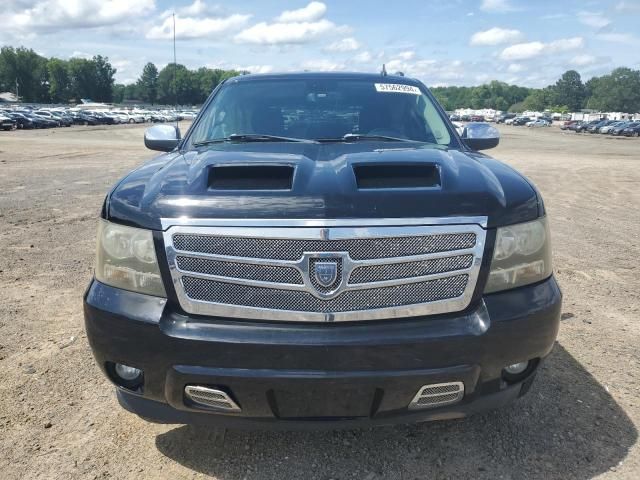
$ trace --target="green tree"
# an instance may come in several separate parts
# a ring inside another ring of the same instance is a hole
[[[144,67],[140,78],[137,83],[138,89],[138,93],[141,99],[149,103],[154,104],[158,97],[158,71],[156,67],[153,63],[149,62]]]
[[[102,57],[101,55],[97,55],[92,58],[93,67],[95,70],[95,91],[94,96],[96,101],[107,102],[112,102],[112,90],[114,82],[114,77],[117,70],[110,64],[107,57]]]
[[[556,98],[556,103],[560,105],[566,105],[570,111],[575,111],[580,110],[583,106],[585,101],[586,95],[585,87],[578,72],[574,70],[569,70],[563,74],[554,87]]]
[[[534,90],[524,99],[523,104],[525,110],[543,111],[556,104],[556,95],[554,87],[550,86],[543,89]]]
[[[622,67],[614,70],[608,75],[591,79],[587,84],[587,91],[591,95],[587,103],[588,108],[604,111],[615,111],[631,113],[635,113],[640,111],[640,71]]]
[[[49,84],[49,95],[52,102],[57,103],[67,103],[71,97],[70,83],[68,62],[55,58],[51,58],[47,63],[48,78]]]
[[[122,103],[124,100],[126,85],[122,84],[114,84],[113,88],[112,89],[112,98],[114,103]]]
[[[39,102],[48,101],[49,97],[48,84],[47,59],[39,55],[35,51],[23,47],[15,48],[6,46],[0,49],[0,87],[4,90],[15,91],[17,83],[19,96],[26,102]]]

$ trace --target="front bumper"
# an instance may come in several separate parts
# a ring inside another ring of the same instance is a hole
[[[234,427],[310,428],[327,427],[348,427],[364,424],[387,424],[463,417],[473,412],[501,406],[523,394],[531,384],[535,371],[518,383],[508,384],[501,377],[503,366],[532,359],[543,359],[551,351],[558,331],[562,294],[552,277],[538,284],[486,296],[463,313],[397,320],[332,324],[265,323],[187,316],[174,310],[166,300],[121,290],[93,281],[86,293],[84,306],[87,335],[97,361],[107,375],[109,362],[123,363],[144,370],[144,384],[136,393],[119,387],[118,396],[121,406],[145,418],[162,423],[213,423]],[[407,406],[422,385],[462,381],[465,387],[465,396],[458,404],[423,410],[409,410]],[[213,386],[227,391],[243,410],[238,413],[220,413],[193,405],[184,397],[184,387],[189,384]]]

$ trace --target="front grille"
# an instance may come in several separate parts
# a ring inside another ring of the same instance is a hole
[[[365,266],[354,269],[349,278],[350,284],[355,284],[395,279],[409,278],[438,273],[447,272],[469,268],[472,264],[473,260],[473,255],[464,255],[460,256],[448,257],[423,261]]]
[[[164,235],[167,258],[180,304],[187,313],[247,319],[305,321],[339,321],[385,319],[453,312],[467,308],[477,281],[484,247],[485,231],[476,224],[463,225],[342,227],[338,224],[329,228],[297,227],[222,226],[218,227],[176,226],[167,229]]]
[[[207,280],[185,276],[182,281],[186,295],[193,300],[268,309],[327,313],[355,311],[402,306],[453,298],[462,295],[468,282],[468,274],[450,277],[426,282],[406,284],[397,286],[347,291],[332,299],[322,300],[307,292],[247,286]]]
[[[303,284],[302,276],[298,270],[290,267],[237,263],[226,261],[221,261],[183,256],[177,256],[176,263],[179,269],[185,271],[232,278],[256,280],[268,282],[291,284]]]
[[[212,236],[179,234],[173,236],[174,247],[178,250],[229,256],[283,260],[299,260],[305,252],[348,252],[352,260],[399,257],[465,249],[473,247],[477,241],[474,233],[458,233],[421,236],[337,240],[302,240]]]

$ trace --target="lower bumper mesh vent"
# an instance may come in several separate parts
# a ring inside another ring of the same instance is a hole
[[[216,409],[231,412],[240,412],[241,410],[239,406],[232,400],[226,392],[208,387],[192,385],[185,386],[185,394],[188,399],[197,404]]]
[[[461,382],[444,383],[427,385],[420,388],[420,389],[409,405],[409,409],[413,410],[418,409],[432,408],[445,405],[457,403],[464,397],[464,384]]]

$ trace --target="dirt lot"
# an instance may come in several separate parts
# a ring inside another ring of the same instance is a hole
[[[503,141],[492,154],[520,169],[534,181],[544,195],[551,219],[557,275],[565,294],[563,321],[557,346],[529,395],[505,410],[456,421],[358,431],[297,433],[229,432],[224,450],[216,450],[209,436],[182,426],[152,426],[118,408],[113,389],[95,367],[83,329],[81,298],[91,276],[97,215],[104,195],[109,186],[132,167],[152,155],[142,146],[142,126],[82,127],[30,132],[0,132],[0,384],[0,479],[29,478],[198,478],[208,476],[228,480],[249,478],[310,479],[556,478],[560,479],[611,478],[636,479],[640,477],[640,269],[640,141],[561,133],[558,129],[503,128]]]

